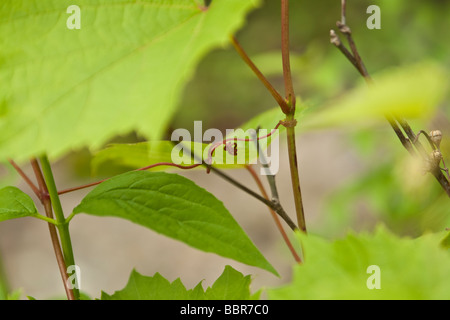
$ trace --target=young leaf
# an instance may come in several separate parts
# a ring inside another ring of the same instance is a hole
[[[258,4],[260,0],[214,0],[207,9],[202,0],[79,0],[75,3],[80,9],[80,17],[67,12],[68,7],[75,4],[70,0],[40,0],[38,5],[30,0],[3,0],[0,6],[0,59],[1,63],[0,74],[0,103],[2,107],[0,122],[0,159],[12,158],[20,160],[45,152],[52,157],[61,155],[74,148],[86,147],[97,148],[113,136],[135,130],[148,138],[159,139],[178,106],[180,94],[201,58],[214,48],[228,44],[230,35],[243,25],[245,14]],[[70,29],[67,24],[74,19],[80,20],[80,29]]]
[[[251,278],[249,275],[245,276],[231,267],[226,266],[224,271],[211,287],[204,291],[201,282],[193,289],[187,290],[179,278],[171,283],[158,273],[151,277],[144,276],[133,270],[125,288],[110,295],[104,292],[101,295],[101,300],[246,300],[250,299],[250,287]]]
[[[275,274],[278,274],[258,250],[221,202],[211,194],[188,179],[178,175],[159,172],[136,171],[122,174],[104,182],[91,191],[74,210],[75,213],[85,213],[100,216],[112,216],[122,218],[141,225],[172,238],[179,240],[195,248],[208,252],[212,252],[231,259],[267,270]]]
[[[37,215],[37,210],[33,201],[30,197],[19,189],[11,186],[0,189],[0,221],[23,217]]]
[[[311,235],[298,234],[304,250],[305,258],[303,265],[294,266],[294,275],[292,283],[279,288],[269,290],[269,298],[274,299],[405,299],[450,299],[450,253],[439,246],[440,235],[430,234],[416,239],[400,238],[388,232],[384,228],[380,228],[372,235],[363,234],[359,235],[350,234],[342,240],[330,241]]]

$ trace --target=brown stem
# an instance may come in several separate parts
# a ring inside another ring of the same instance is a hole
[[[342,42],[339,37],[334,30],[330,30],[330,42],[337,47],[352,64],[358,71],[364,78],[365,76],[364,72],[360,69],[360,68],[357,61],[350,51],[342,44]]]
[[[293,124],[287,126],[287,144],[292,186],[294,197],[298,226],[302,231],[306,232],[306,227],[303,204],[300,185],[295,138],[295,103],[296,103],[290,68],[289,39],[289,0],[281,0],[281,38],[282,42],[281,46],[283,61],[283,73],[285,84],[286,100],[288,101],[289,109],[289,113],[287,114],[286,123]]]
[[[295,135],[295,127],[291,126],[286,127],[287,133],[287,137],[288,153],[289,161],[291,176],[291,182],[293,190],[296,211],[297,221],[299,229],[305,232],[307,231],[306,226],[302,197],[299,177],[297,157]]]
[[[357,49],[351,33],[351,29],[346,25],[338,21],[337,25],[341,32],[345,35],[350,46],[350,48],[356,61],[358,68],[360,72],[365,78],[369,78],[369,75],[365,66],[361,58]]]
[[[66,294],[69,300],[76,300],[73,290],[68,286],[69,282],[69,279],[66,271],[67,269],[61,248],[55,225],[48,223],[49,231],[57,262],[63,282]],[[41,202],[44,207],[47,217],[53,219],[53,214],[51,201],[48,192],[46,184],[41,170],[39,165],[36,159],[32,159],[31,164],[33,168],[38,183],[41,196]]]
[[[289,26],[289,0],[281,0],[281,45],[282,57],[283,71],[283,75],[285,86],[285,97],[288,102],[289,100],[290,108],[290,112],[295,113],[296,100],[293,85],[290,65]]]
[[[346,25],[346,0],[341,0],[341,20],[342,24]]]
[[[23,179],[26,183],[32,190],[39,199],[41,199],[41,194],[39,190],[35,185],[25,173],[13,160],[9,160],[9,162]]]
[[[285,242],[297,263],[302,263],[301,259],[298,255],[288,237],[284,229],[278,216],[275,212],[274,210],[269,207],[268,206],[269,211],[271,214],[273,219]],[[251,165],[246,165],[246,169],[249,171],[256,183],[263,197],[269,200],[269,197],[259,177],[254,170]]]
[[[386,118],[390,124],[402,144],[405,148],[411,155],[415,157],[417,155],[409,139],[405,137],[403,133],[393,118],[386,116]]]
[[[235,37],[231,37],[231,42],[238,53],[244,61],[251,69],[260,80],[263,84],[268,90],[277,102],[280,107],[286,115],[289,111],[289,107],[287,103],[278,92],[261,72],[252,61],[246,53]]]

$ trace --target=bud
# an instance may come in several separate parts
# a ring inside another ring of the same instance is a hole
[[[440,151],[438,150],[434,150],[433,152],[432,150],[431,156],[431,160],[437,165],[439,164],[443,157]]]
[[[429,135],[431,139],[436,146],[438,148],[439,148],[442,138],[442,134],[440,130],[433,130],[435,131],[431,131]]]

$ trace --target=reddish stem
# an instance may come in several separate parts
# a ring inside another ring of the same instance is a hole
[[[9,160],[9,162],[23,179],[36,195],[40,200],[42,200],[42,196],[40,191],[31,180],[25,173],[13,160]]]
[[[289,107],[287,103],[278,92],[260,71],[249,57],[236,39],[232,36],[231,41],[235,49],[244,61],[252,70],[259,79],[268,90],[273,97],[277,102],[280,107],[285,115],[290,111]]]
[[[188,166],[184,166],[168,162],[160,162],[162,163],[158,163],[134,170],[135,171],[143,171],[159,166],[172,166],[176,167],[180,169],[191,169],[199,166],[202,164],[196,164]],[[97,185],[105,181],[110,179],[111,178],[107,178],[102,180],[88,184],[59,191],[58,190],[58,195],[60,195],[74,191],[80,190],[83,189]]]
[[[294,113],[296,103],[296,99],[293,86],[290,64],[289,36],[289,0],[281,0],[281,25],[282,55],[283,75],[285,86],[285,93],[289,108],[290,108],[290,112]]]

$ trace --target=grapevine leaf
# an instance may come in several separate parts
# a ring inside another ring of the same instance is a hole
[[[246,300],[250,299],[250,292],[249,288],[251,281],[250,274],[244,277],[243,274],[237,271],[230,266],[226,266],[224,271],[220,277],[216,280],[212,287],[208,288],[205,293],[205,299],[210,300]]]
[[[204,291],[201,282],[193,289],[187,290],[179,278],[171,283],[158,273],[151,277],[141,275],[135,270],[132,271],[128,282],[125,288],[110,295],[104,292],[101,295],[101,300],[246,300],[250,299],[250,289],[249,287],[251,280],[250,276],[244,276],[230,266],[226,266],[224,271],[211,287]]]
[[[269,298],[274,299],[413,299],[419,300],[428,299],[450,299],[450,253],[438,245],[442,235],[436,234],[430,234],[414,239],[397,237],[383,228],[378,228],[374,235],[363,234],[359,235],[350,234],[344,239],[333,241],[329,241],[313,235],[297,234],[305,252],[305,260],[303,264],[294,267],[294,275],[292,283],[279,288],[269,290]],[[375,284],[377,274],[368,266],[379,266],[379,289],[371,287]]]
[[[0,189],[0,221],[29,216],[37,215],[37,210],[33,201],[30,197],[19,189],[18,188],[9,186],[4,188]]]
[[[23,0],[3,0],[0,5],[0,83],[0,132],[0,161],[10,157],[21,161],[45,152],[51,157],[60,156],[73,149],[85,146],[95,150],[114,136],[135,130],[149,139],[159,139],[176,109],[184,86],[192,75],[196,66],[202,57],[214,48],[227,44],[230,35],[243,25],[246,13],[258,4],[260,0],[214,0],[207,9],[201,0],[80,0],[75,3],[80,9],[80,29],[68,29],[68,22],[78,18],[67,12],[69,7],[74,4],[72,0],[40,0],[38,6],[35,1]]]
[[[258,250],[221,202],[211,194],[190,180],[179,175],[160,172],[135,171],[126,173],[112,178],[104,182],[91,191],[74,210],[74,213],[85,213],[98,216],[110,216],[122,218],[138,224],[170,237],[181,241],[195,248],[208,252],[213,252],[217,254],[249,265],[256,266],[276,274],[275,270]]]

